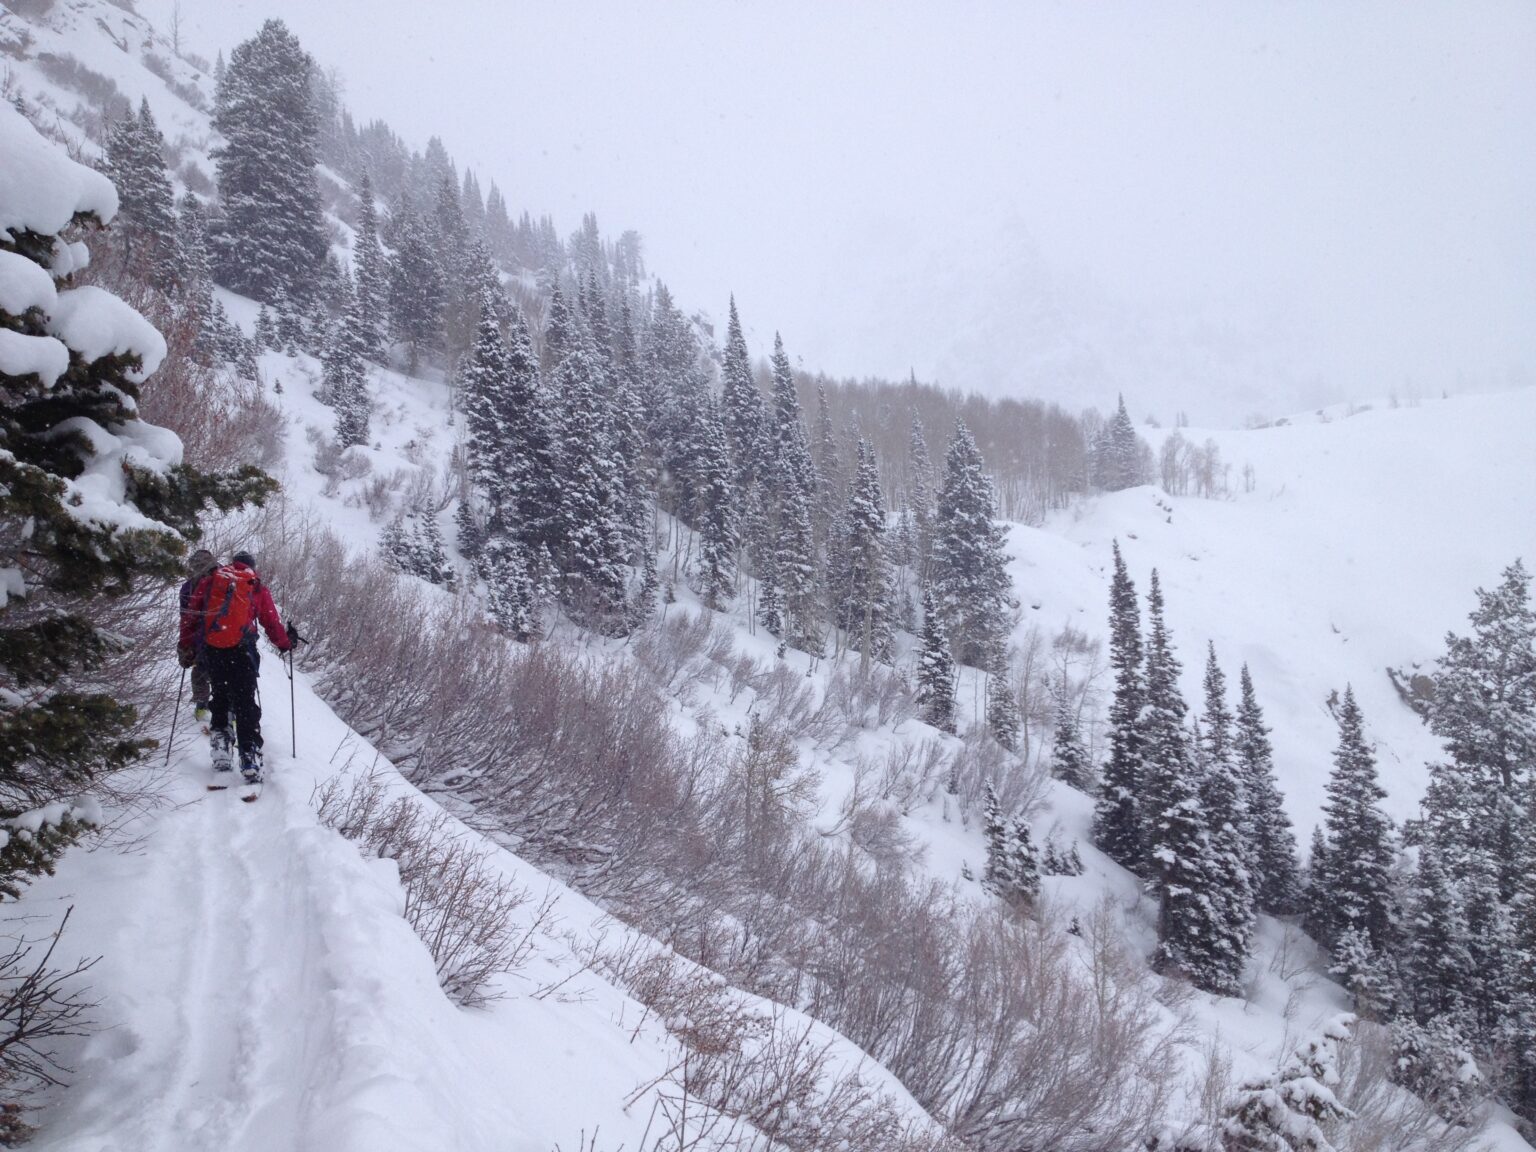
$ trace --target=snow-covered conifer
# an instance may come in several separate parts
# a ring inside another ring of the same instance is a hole
[[[737,521],[733,504],[735,492],[732,482],[733,465],[727,444],[724,415],[711,397],[700,422],[700,437],[697,447],[700,480],[696,516],[700,544],[695,573],[698,590],[706,607],[717,610],[725,606],[735,592],[735,558],[738,550]]]
[[[105,143],[106,168],[119,192],[120,208],[115,228],[127,263],[142,268],[152,282],[164,290],[178,278],[180,265],[173,191],[164,157],[164,139],[152,115],[147,99],[142,99],[137,117],[129,116],[112,126]]]
[[[945,480],[938,500],[931,564],[932,595],[960,662],[984,668],[991,667],[1000,654],[1010,624],[1011,586],[1006,570],[1005,533],[993,520],[996,509],[994,489],[974,440],[963,421],[958,420],[946,458]]]
[[[1256,905],[1260,910],[1280,916],[1298,911],[1301,899],[1295,835],[1284,807],[1274,770],[1272,748],[1247,664],[1243,665],[1240,678],[1240,699],[1233,736],[1233,748],[1248,800],[1252,843],[1249,855]]]
[[[1095,776],[1091,757],[1083,741],[1077,711],[1072,700],[1068,678],[1064,672],[1054,685],[1055,709],[1051,770],[1053,776],[1073,788],[1089,794],[1094,790]]]
[[[311,87],[313,62],[281,20],[268,20],[256,36],[235,48],[216,95],[213,125],[224,140],[214,151],[218,177],[220,211],[212,237],[216,272],[221,284],[269,304],[284,296],[302,308],[312,299],[314,278],[327,251],[315,167],[318,128]]]
[[[862,660],[888,660],[893,637],[892,616],[893,584],[886,552],[886,520],[874,449],[867,441],[861,440],[858,447],[858,470],[848,492],[848,503],[842,515],[842,545],[838,553],[843,567],[831,575],[835,599],[835,623],[849,634],[849,647],[859,652]]]
[[[923,620],[918,658],[916,696],[924,721],[943,731],[955,732],[955,700],[956,672],[942,620],[935,609],[931,595],[925,588],[922,599]]]
[[[378,359],[383,353],[387,325],[385,321],[390,297],[388,264],[379,240],[378,217],[369,173],[364,170],[358,188],[358,221],[353,240],[352,259],[356,294],[361,305],[360,314],[363,325],[359,333],[364,345],[364,355],[371,359]]]
[[[1110,663],[1115,673],[1114,693],[1109,713],[1109,753],[1095,810],[1094,842],[1114,860],[1133,871],[1146,874],[1149,865],[1145,858],[1142,807],[1143,765],[1140,719],[1145,697],[1145,689],[1139,609],[1135,590],[1116,540],[1113,546],[1114,568],[1110,593]]]
[[[1393,886],[1391,876],[1394,853],[1391,821],[1379,804],[1387,795],[1378,782],[1374,755],[1365,738],[1362,715],[1351,688],[1347,687],[1338,716],[1339,738],[1323,808],[1327,842],[1329,891],[1322,896],[1333,904],[1333,932],[1323,938],[1331,946],[1351,927],[1359,928],[1373,951],[1380,953],[1393,944],[1392,927]]]
[[[0,822],[56,803],[33,827],[10,825],[0,847],[0,893],[14,898],[27,873],[51,871],[52,861],[80,832],[83,815],[73,804],[98,778],[134,763],[148,750],[134,707],[118,699],[94,672],[122,643],[99,622],[106,599],[181,577],[186,544],[198,535],[197,517],[213,502],[226,509],[267,495],[273,483],[253,467],[225,477],[200,474],[182,463],[182,445],[173,433],[139,417],[141,390],[166,357],[166,341],[141,314],[101,286],[71,286],[68,279],[84,263],[80,229],[111,223],[119,198],[108,177],[74,162],[39,134],[9,102],[0,102],[0,385],[5,419],[0,421],[0,569],[7,573],[0,626]]]
[[[408,345],[408,367],[413,374],[418,370],[421,352],[441,347],[445,290],[440,265],[433,247],[427,224],[408,203],[402,211],[396,227],[396,247],[389,264],[389,304],[395,335]]]
[[[999,659],[987,678],[986,701],[986,719],[988,730],[996,741],[1004,748],[1010,751],[1017,751],[1022,727],[1022,718],[1012,679],[1010,660],[1005,652]]]
[[[775,576],[783,599],[783,641],[816,657],[823,651],[819,606],[819,576],[813,524],[816,477],[807,445],[792,368],[777,333],[772,361],[774,385],[773,428],[775,456],[769,489],[774,501]]]
[[[730,300],[728,325],[721,372],[721,418],[733,465],[733,484],[744,489],[753,479],[765,474],[770,462],[768,447],[768,420],[763,397],[756,384],[735,301],[733,295]]]
[[[1338,1100],[1335,1090],[1341,1082],[1337,1066],[1337,1043],[1348,1039],[1353,1017],[1346,1014],[1326,1024],[1320,1035],[1298,1050],[1277,1074],[1242,1083],[1221,1132],[1223,1152],[1336,1152],[1326,1133],[1335,1123],[1349,1119],[1353,1114]]]

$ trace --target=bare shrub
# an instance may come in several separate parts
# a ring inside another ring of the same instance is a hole
[[[11,1096],[41,1087],[61,1084],[71,1070],[60,1063],[56,1045],[58,1040],[88,1035],[92,1024],[87,1014],[96,1006],[78,986],[78,978],[93,967],[99,958],[81,961],[70,968],[52,967],[52,956],[67,925],[72,907],[49,936],[40,958],[33,955],[44,940],[12,937],[0,953],[0,1091]]]
[[[826,699],[849,726],[871,730],[890,724],[897,724],[916,715],[916,702],[909,687],[894,670],[879,664],[872,664],[862,669],[856,666],[844,665],[837,668],[828,680]]]
[[[1392,1083],[1396,1055],[1389,1028],[1361,1020],[1339,1050],[1339,1100],[1354,1113],[1353,1119],[1341,1122],[1329,1135],[1339,1152],[1455,1152],[1482,1147],[1483,1111],[1481,1100],[1473,1097],[1452,1115],[1450,1122],[1440,1114],[1446,1102],[1419,1098]]]
[[[354,777],[333,776],[316,792],[315,803],[320,821],[356,843],[365,854],[395,860],[405,897],[404,917],[431,951],[443,991],[463,1007],[479,1007],[501,996],[494,984],[495,977],[520,970],[535,951],[535,934],[546,925],[553,911],[553,898],[546,897],[526,924],[514,916],[529,900],[528,890],[512,887],[490,863],[493,852],[454,832],[451,820],[441,811],[430,814],[409,795],[388,800],[380,774],[372,773]]]
[[[931,800],[943,775],[943,769],[947,759],[942,740],[930,738],[921,742],[903,741],[889,749],[881,766],[878,787],[879,796],[894,802],[903,815],[909,814],[917,807]]]
[[[769,1011],[749,1005],[715,973],[635,944],[603,959],[604,971],[650,1010],[685,1051],[660,1081],[642,1085],[631,1097],[631,1103],[654,1091],[646,1141],[656,1132],[655,1148],[736,1148],[781,1147],[799,1152],[933,1152],[949,1145],[936,1126],[917,1123],[896,1102],[853,1070],[841,1067],[832,1041],[817,1038],[811,1022],[793,1020],[782,1008]]]

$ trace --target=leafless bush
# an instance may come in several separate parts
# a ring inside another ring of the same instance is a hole
[[[897,724],[916,715],[916,704],[910,688],[894,670],[880,664],[872,664],[863,669],[846,664],[837,668],[829,678],[825,698],[839,713],[847,724],[861,729],[877,729],[888,724]]]
[[[646,1141],[656,1132],[655,1148],[755,1149],[778,1146],[798,1152],[933,1152],[949,1145],[936,1126],[916,1124],[889,1096],[855,1071],[840,1067],[831,1040],[817,1040],[812,1023],[792,1020],[782,1009],[770,1011],[751,1006],[718,975],[676,958],[634,945],[604,959],[604,970],[653,1013],[685,1051],[661,1080],[642,1085],[631,1097],[632,1102],[655,1092]]]
[[[491,852],[453,830],[452,823],[443,812],[428,814],[420,803],[407,795],[390,800],[377,772],[352,777],[334,776],[317,791],[315,802],[320,821],[356,843],[365,854],[395,860],[405,895],[404,917],[431,951],[443,991],[463,1007],[479,1007],[499,997],[494,978],[521,970],[536,949],[535,937],[553,914],[553,898],[546,897],[525,924],[514,916],[529,900],[529,891],[511,886],[491,864]]]
[[[671,612],[646,630],[633,647],[638,661],[656,676],[660,685],[679,697],[687,698],[692,688],[702,682],[708,673],[711,660],[716,657],[723,659],[730,646],[730,636],[720,627],[711,613]]]
[[[1480,1104],[1473,1103],[1450,1124],[1437,1113],[1436,1104],[1409,1093],[1391,1082],[1394,1054],[1390,1031],[1381,1025],[1363,1021],[1357,1023],[1349,1040],[1339,1046],[1340,1087],[1337,1092],[1342,1103],[1354,1113],[1354,1119],[1340,1123],[1330,1138],[1339,1152],[1457,1152],[1482,1147],[1483,1110]]]
[[[952,757],[947,775],[949,784],[957,791],[963,811],[969,812],[978,806],[987,785],[993,786],[1005,811],[1015,812],[1027,818],[1041,807],[1050,776],[1042,760],[1027,764],[985,735],[973,734],[965,739]]]
[[[881,767],[878,789],[881,798],[892,800],[904,816],[931,799],[947,759],[942,741],[931,738],[921,742],[903,741],[890,747]]]
[[[61,1084],[71,1070],[60,1063],[55,1042],[89,1034],[92,1022],[87,1015],[96,1003],[85,998],[85,991],[78,986],[78,978],[93,967],[98,959],[83,960],[68,968],[52,967],[52,956],[67,925],[71,907],[48,938],[41,958],[33,955],[44,940],[11,937],[0,954],[0,1091],[12,1096],[35,1088]]]

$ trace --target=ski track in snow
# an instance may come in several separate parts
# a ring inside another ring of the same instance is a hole
[[[129,969],[120,977],[132,986],[157,990],[118,1030],[131,1048],[82,1085],[100,1112],[93,1135],[74,1131],[55,1144],[44,1137],[35,1146],[118,1151],[202,1148],[247,1152],[302,1147],[306,1093],[315,1056],[326,1049],[330,1021],[316,1010],[327,1002],[315,992],[316,963],[310,951],[319,936],[305,861],[286,849],[281,796],[268,794],[269,803],[245,806],[232,791],[211,793],[161,820],[151,843],[150,873],[143,882],[189,931],[166,931],[166,924],[140,918],[112,952]]]

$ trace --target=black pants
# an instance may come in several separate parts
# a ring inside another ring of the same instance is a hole
[[[253,653],[247,645],[242,644],[230,649],[206,648],[204,657],[211,685],[211,728],[215,731],[228,731],[232,711],[236,729],[237,745],[242,758],[263,745],[260,727],[261,712],[257,697],[257,669]]]

